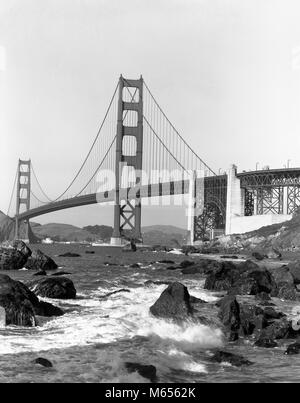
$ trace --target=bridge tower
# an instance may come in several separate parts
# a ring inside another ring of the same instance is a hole
[[[31,182],[31,160],[19,160],[18,165],[17,188],[16,208],[15,225],[15,239],[22,238],[24,241],[29,242],[29,230],[30,232],[29,224],[29,220],[26,221],[22,227],[22,233],[20,233],[21,224],[19,221],[19,216],[22,206],[25,206],[27,212],[30,208],[30,204]]]
[[[130,230],[134,239],[141,239],[141,200],[139,192],[131,196],[128,191],[121,188],[124,169],[133,169],[135,174],[135,185],[141,185],[142,175],[143,139],[143,80],[142,76],[137,80],[126,79],[121,75],[119,81],[118,119],[117,124],[116,154],[115,171],[115,178],[116,182],[115,191],[114,220],[114,225],[113,234],[111,240],[111,245],[121,245],[121,240],[125,230]],[[129,137],[134,138],[135,149],[129,156],[124,145]],[[126,92],[131,94],[129,101],[124,101]],[[135,119],[126,119],[127,115],[135,115]],[[129,120],[136,123],[128,125]],[[130,93],[133,89],[133,94]]]

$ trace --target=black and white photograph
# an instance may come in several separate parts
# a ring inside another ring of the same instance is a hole
[[[203,384],[300,383],[300,1],[294,0],[0,0],[0,384],[86,384],[99,384],[99,397],[110,400],[204,399]]]

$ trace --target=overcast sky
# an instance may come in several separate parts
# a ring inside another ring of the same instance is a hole
[[[120,73],[129,78],[137,78],[142,74],[172,122],[197,153],[214,169],[227,169],[231,163],[237,164],[239,169],[255,169],[257,161],[261,166],[282,167],[289,159],[292,166],[300,166],[300,0],[57,0],[0,0],[0,168],[1,182],[0,209],[6,212],[18,158],[31,158],[42,182],[52,197],[64,189],[81,163],[93,140]],[[41,222],[67,222],[81,225],[95,223],[112,224],[110,210],[93,207],[70,210],[39,218]],[[170,223],[184,226],[185,218],[183,213],[174,214],[174,208],[159,210],[145,210],[143,224]]]

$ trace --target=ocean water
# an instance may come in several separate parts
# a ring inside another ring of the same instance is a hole
[[[184,260],[185,256],[177,254],[130,252],[126,253],[114,248],[73,246],[67,245],[62,246],[44,245],[40,248],[54,258],[64,271],[70,272],[78,293],[76,300],[58,301],[50,301],[65,310],[66,314],[61,317],[48,320],[42,319],[36,328],[20,328],[12,326],[0,329],[0,382],[126,382],[131,383],[148,382],[137,373],[128,373],[125,368],[126,361],[156,365],[159,382],[300,382],[300,356],[284,356],[285,347],[293,341],[286,341],[274,349],[265,349],[254,347],[252,340],[241,339],[237,345],[226,342],[221,329],[214,326],[209,327],[189,321],[181,325],[152,317],[148,309],[168,285],[144,284],[148,281],[180,281],[188,287],[190,294],[209,302],[203,308],[203,313],[213,319],[218,313],[214,305],[220,294],[208,292],[203,289],[204,279],[199,275],[184,276],[178,271],[165,270],[167,265],[155,263],[162,259],[170,259],[176,262]],[[254,363],[251,367],[236,368],[226,364],[216,364],[209,361],[213,351],[220,348],[227,351],[241,354]],[[32,271],[19,271],[6,273],[15,279],[26,281],[32,279]],[[31,362],[38,357],[48,358],[53,364],[53,368],[43,368]],[[78,252],[82,257],[74,258],[63,258],[56,256],[67,251]],[[126,289],[130,291],[115,294],[103,299],[106,294],[119,289]],[[131,263],[140,263],[140,268],[129,268]],[[284,309],[292,311],[293,304],[285,304]],[[85,254],[85,250],[94,250],[96,254]]]

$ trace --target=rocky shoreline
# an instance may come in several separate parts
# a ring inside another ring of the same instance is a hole
[[[228,363],[233,366],[248,366],[254,363],[247,358],[234,353],[234,346],[244,341],[257,348],[276,348],[282,340],[286,345],[285,355],[300,354],[300,318],[296,311],[300,303],[300,265],[298,261],[284,263],[280,254],[269,256],[260,255],[250,252],[248,257],[236,255],[222,255],[214,256],[215,250],[210,250],[210,255],[205,257],[193,248],[183,248],[180,258],[165,254],[165,258],[149,263],[171,273],[175,271],[181,274],[182,281],[147,281],[143,286],[148,287],[155,284],[166,285],[165,289],[149,310],[154,317],[180,324],[188,321],[199,325],[222,330],[224,337],[224,350],[212,350],[210,360],[215,363]],[[39,277],[25,282],[15,281],[5,274],[0,274],[0,305],[5,311],[5,324],[9,325],[33,327],[43,323],[43,319],[63,315],[63,310],[55,305],[55,300],[72,299],[76,298],[76,288],[71,279],[67,277],[68,272],[57,271],[58,266],[51,257],[38,250],[32,251],[21,241],[0,248],[0,269],[5,270],[20,270],[24,267]],[[184,285],[185,279],[192,278],[206,279],[203,288],[214,293],[220,297],[217,302],[208,302],[189,294],[188,288]],[[278,302],[283,300],[294,306],[294,315],[278,307]],[[106,300],[116,293],[127,293],[130,289],[121,289],[106,294],[101,300]],[[144,373],[143,364],[131,363],[128,369],[136,368]],[[110,261],[101,263],[109,268],[123,264]],[[81,255],[70,253],[62,257],[73,259],[80,259]],[[156,377],[150,363],[146,363],[151,369],[149,378],[152,382]],[[128,267],[141,269],[141,263],[133,263]],[[40,298],[51,298],[51,303],[44,301]],[[132,257],[136,256],[135,252],[131,252]],[[230,352],[226,351],[226,347],[230,347]]]

